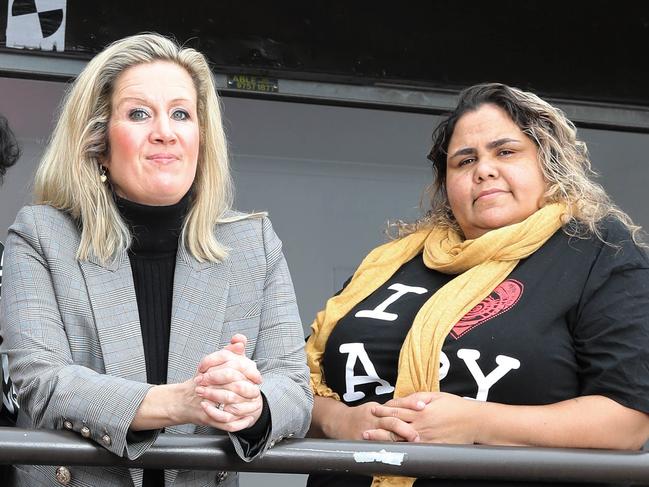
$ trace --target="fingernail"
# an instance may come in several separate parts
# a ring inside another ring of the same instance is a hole
[[[205,392],[205,388],[203,387],[196,387],[195,392],[199,395],[203,395]]]
[[[416,436],[414,440],[414,442],[420,442],[420,437],[418,436]]]
[[[370,437],[369,432],[365,431],[362,435],[365,440],[368,440]]]
[[[201,383],[203,378],[202,374],[198,374],[200,375],[195,376],[193,380],[194,380],[195,383]]]
[[[424,409],[426,405],[423,401],[418,401],[417,404],[417,408],[420,409]]]

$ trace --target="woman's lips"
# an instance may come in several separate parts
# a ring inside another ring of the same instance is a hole
[[[475,199],[474,198],[474,203],[480,200],[490,199],[498,196],[498,195],[506,193],[506,191],[499,189],[488,189],[490,190],[485,190],[479,193]]]
[[[153,162],[160,164],[168,164],[177,161],[179,157],[173,154],[163,153],[158,154],[154,154],[147,157],[147,159]]]

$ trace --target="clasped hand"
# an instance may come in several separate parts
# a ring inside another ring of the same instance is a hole
[[[402,398],[393,399],[382,405],[371,403],[356,407],[365,409],[361,412],[365,419],[355,418],[359,426],[372,425],[372,427],[362,430],[362,439],[377,441],[400,441],[457,444],[474,444],[479,425],[478,416],[479,402],[442,392],[418,392]]]
[[[263,402],[259,386],[263,380],[256,366],[255,362],[247,358],[244,351],[247,339],[244,335],[237,334],[232,337],[230,345],[203,358],[199,364],[197,373],[193,380],[195,396],[200,400],[200,406],[206,416],[202,422],[209,425],[228,432],[235,432],[252,426],[259,419],[263,406]]]

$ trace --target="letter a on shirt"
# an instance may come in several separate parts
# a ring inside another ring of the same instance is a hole
[[[346,343],[339,346],[339,352],[348,354],[346,365],[346,391],[343,395],[344,402],[352,402],[365,398],[365,393],[354,390],[358,385],[376,382],[378,384],[375,390],[376,395],[394,392],[394,387],[384,380],[379,377],[373,364],[368,356],[363,343]],[[354,368],[357,360],[360,360],[367,374],[367,375],[354,376]]]

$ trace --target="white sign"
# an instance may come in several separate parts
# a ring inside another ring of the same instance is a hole
[[[9,0],[8,5],[6,39],[6,46],[12,48],[37,49],[47,51],[64,51],[65,45],[66,0]]]

